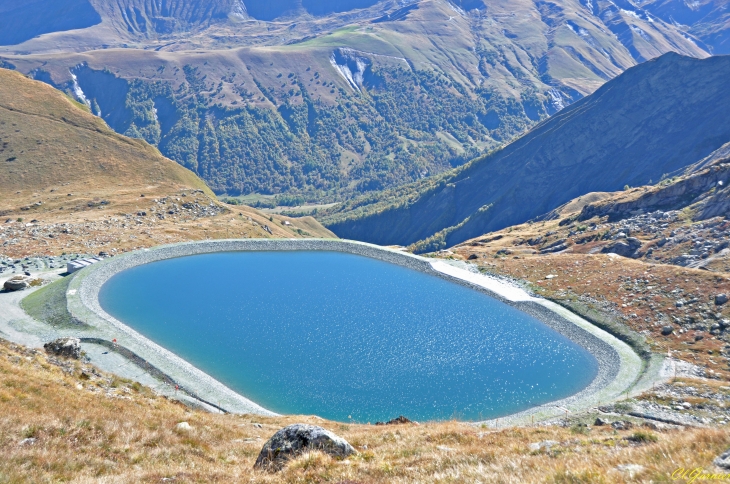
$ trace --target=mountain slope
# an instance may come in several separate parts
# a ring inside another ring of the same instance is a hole
[[[114,132],[100,119],[85,111],[84,107],[46,84],[30,80],[15,72],[0,68],[0,253],[16,257],[34,254],[86,253],[104,251],[109,253],[175,242],[213,238],[334,236],[311,217],[299,219],[265,215],[248,207],[231,207],[220,204],[205,183],[193,173],[161,155],[155,148],[141,140],[127,138]]]
[[[214,23],[245,16],[245,8],[239,0],[214,0],[210,1],[188,0],[126,0],[113,2],[108,0],[32,0],[21,3],[13,0],[0,0],[0,45],[11,45],[20,44],[42,34],[77,35],[77,30],[89,29],[98,34],[100,43],[112,42],[116,39],[146,38],[183,31],[199,30]]]
[[[157,3],[146,0],[126,0],[112,3],[93,0],[103,19],[102,24],[86,29],[42,36],[8,49],[0,61],[80,99],[119,133],[147,140],[168,157],[197,173],[217,192],[231,195],[295,193],[312,202],[330,202],[440,174],[516,137],[540,121],[589,93],[636,63],[671,50],[699,58],[708,55],[689,35],[633,6],[601,2],[589,6],[570,0],[548,3],[531,0],[447,2],[428,0],[395,5],[390,3],[243,2],[220,0],[206,4],[192,0]],[[257,7],[278,9],[274,21],[251,20]],[[166,18],[176,19],[167,34],[154,27]],[[313,16],[315,3],[324,10]]]
[[[726,116],[730,103],[726,90],[726,81],[730,75],[730,57],[716,57],[700,60],[667,54],[660,58],[632,68],[597,91],[539,125],[523,137],[501,150],[479,159],[431,184],[401,191],[394,200],[377,203],[355,201],[339,207],[338,212],[322,219],[338,236],[384,244],[407,244],[433,237],[423,250],[449,246],[476,236],[533,218],[585,193],[620,190],[624,185],[643,185],[684,168],[710,154],[730,139],[730,119]]]
[[[671,23],[699,39],[707,46],[709,51],[716,55],[730,54],[730,0],[698,0],[694,1],[674,0],[641,0],[639,3],[642,8],[666,22]]]
[[[531,222],[509,227],[462,243],[450,250],[481,252],[486,259],[497,257],[541,257],[559,254],[585,254],[608,253],[652,263],[671,264],[726,273],[730,267],[730,253],[728,235],[730,224],[726,217],[730,214],[730,155],[726,154],[701,168],[693,167],[684,175],[665,180],[654,186],[647,186],[611,193],[590,193],[573,200]]]
[[[12,0],[0,0],[0,45],[9,45],[20,44],[37,36],[53,32],[87,28],[101,23],[101,16],[88,0],[69,0],[62,2],[54,0],[31,0],[20,3]]]
[[[102,120],[83,111],[77,104],[45,84],[28,80],[16,72],[0,69],[0,179],[1,207],[19,191],[20,195],[41,191],[53,186],[68,185],[88,192],[96,187],[107,187],[122,184],[127,188],[144,187],[154,183],[162,183],[210,192],[202,180],[186,169],[161,156],[157,150],[141,140],[129,139],[111,131]]]

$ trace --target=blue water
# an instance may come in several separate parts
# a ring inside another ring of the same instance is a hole
[[[100,301],[105,311],[262,406],[276,412],[288,414],[313,414],[339,421],[375,422],[403,415],[418,421],[454,418],[472,420],[498,417],[574,394],[587,386],[597,374],[597,363],[592,354],[530,316],[481,293],[431,275],[373,259],[336,252],[230,252],[171,259],[132,268],[114,276],[101,288]]]

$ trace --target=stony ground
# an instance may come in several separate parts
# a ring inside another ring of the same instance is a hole
[[[730,221],[719,217],[693,224],[681,211],[670,211],[637,215],[615,222],[599,220],[561,224],[565,219],[519,225],[475,239],[463,244],[494,249],[493,254],[502,256],[539,255],[563,253],[587,254],[612,253],[653,263],[660,263],[725,272],[730,271]]]
[[[110,255],[131,250],[184,241],[227,238],[268,238],[333,237],[332,233],[328,231],[311,218],[296,219],[277,215],[266,215],[249,207],[225,205],[211,198],[200,190],[181,190],[171,195],[163,194],[116,194],[112,202],[98,196],[91,199],[71,192],[67,203],[54,197],[53,203],[25,206],[29,210],[16,210],[11,214],[0,218],[0,255],[15,260],[31,256],[59,257],[63,254],[98,254],[102,252]]]

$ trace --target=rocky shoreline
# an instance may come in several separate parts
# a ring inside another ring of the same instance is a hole
[[[573,412],[601,404],[609,403],[628,391],[639,381],[645,366],[629,346],[562,308],[530,295],[518,288],[501,281],[472,273],[464,268],[398,251],[358,242],[320,239],[283,239],[277,240],[250,239],[210,241],[178,244],[130,253],[108,259],[78,273],[71,282],[67,293],[68,309],[73,318],[93,328],[94,337],[109,341],[116,339],[121,346],[138,355],[204,399],[232,413],[254,413],[269,415],[273,413],[239,395],[177,356],[150,341],[107,314],[100,307],[97,299],[100,288],[112,276],[131,267],[165,259],[214,252],[253,250],[263,251],[320,250],[339,251],[374,258],[431,274],[475,289],[530,314],[578,344],[589,349],[599,362],[599,373],[589,387],[566,399],[531,409],[508,418],[516,423],[537,419],[542,420],[556,417],[564,413],[566,408]],[[656,379],[658,375],[652,374],[648,378]]]

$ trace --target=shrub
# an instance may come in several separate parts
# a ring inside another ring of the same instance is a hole
[[[639,443],[653,443],[658,441],[658,437],[656,435],[646,432],[642,431],[638,431],[630,435],[626,439],[632,442]]]

